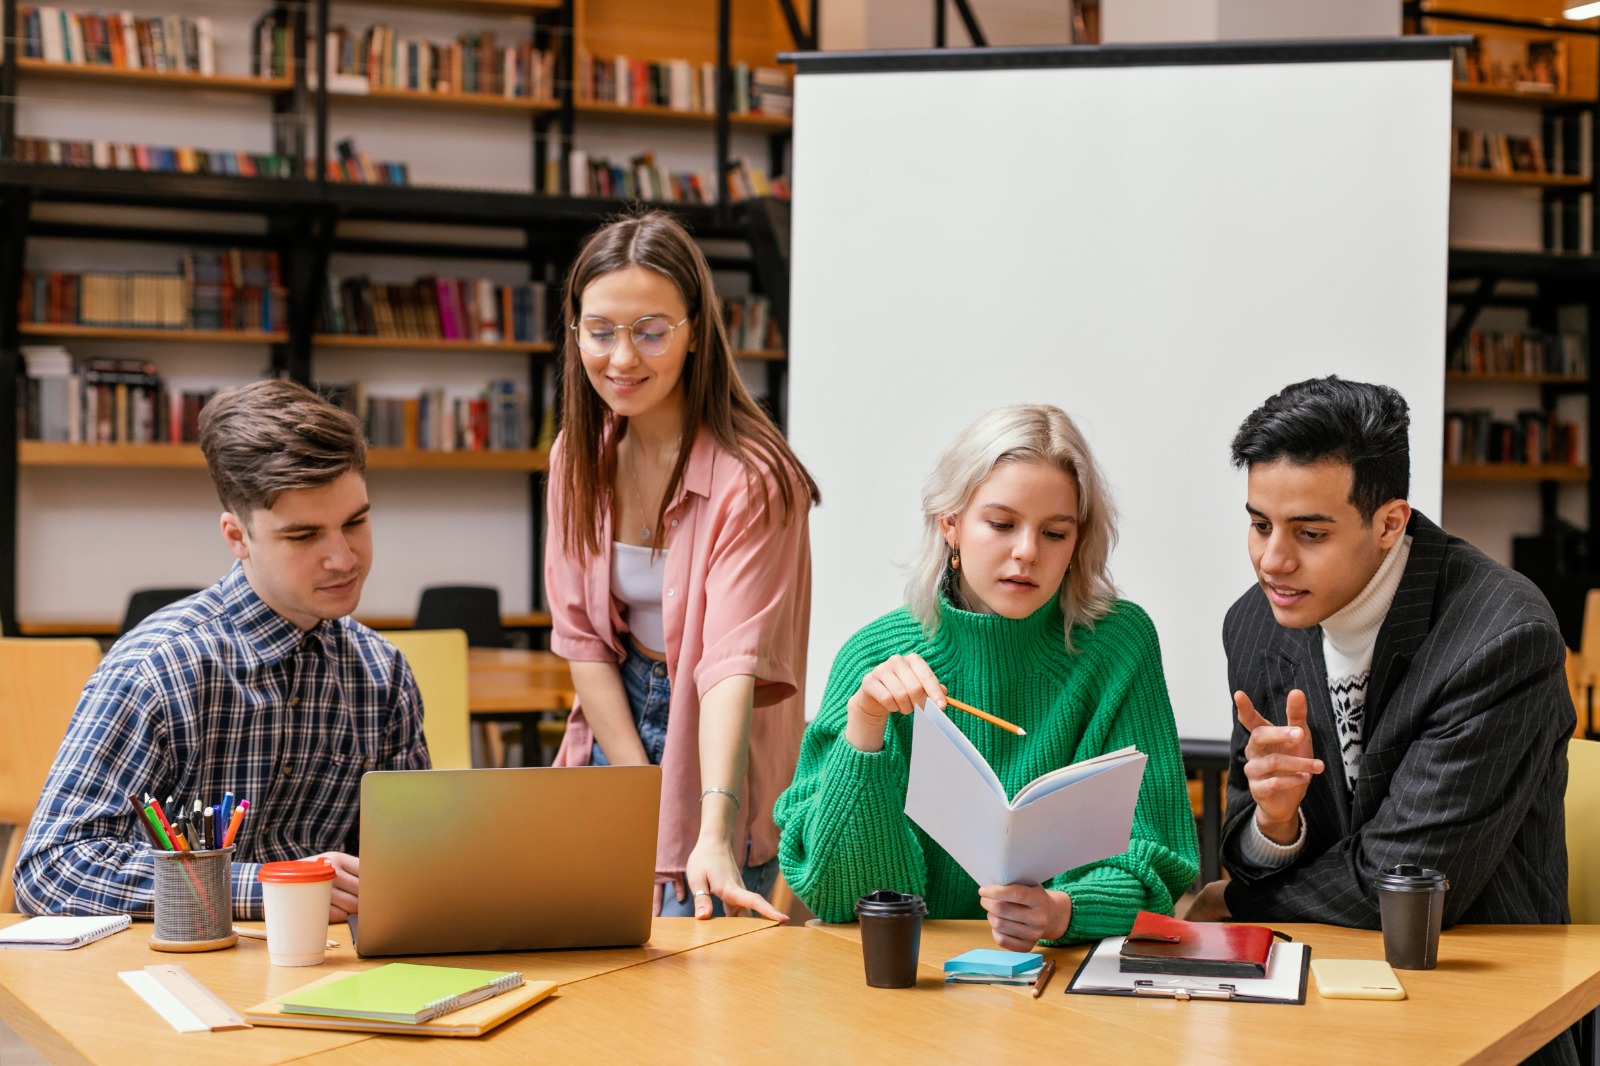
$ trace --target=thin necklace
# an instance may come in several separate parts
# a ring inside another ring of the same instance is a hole
[[[639,531],[640,544],[653,545],[653,528],[649,523],[650,512],[644,508],[643,496],[639,484],[640,478],[639,474],[642,463],[642,453],[635,447],[632,453],[634,457],[630,472],[629,485],[634,502],[641,516],[641,525]],[[676,455],[673,456],[672,464],[676,464]]]
[[[638,471],[636,463],[629,481],[636,507],[641,517],[641,522],[646,523],[648,513],[644,508],[638,482]],[[639,538],[642,544],[648,545],[652,543],[653,528],[648,524],[641,524],[639,532]]]

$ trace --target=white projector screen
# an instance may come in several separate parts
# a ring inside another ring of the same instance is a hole
[[[1219,632],[1226,607],[1254,581],[1245,545],[1244,477],[1229,466],[1229,440],[1246,414],[1286,383],[1329,373],[1394,385],[1412,405],[1412,505],[1436,519],[1440,500],[1451,73],[1446,39],[808,55],[799,57],[796,100],[789,434],[825,495],[813,517],[814,593],[807,703],[814,714],[835,652],[854,629],[903,603],[904,570],[918,546],[920,488],[941,449],[974,417],[1001,403],[1051,402],[1081,425],[1110,480],[1122,520],[1112,571],[1122,592],[1155,618],[1180,736],[1225,739],[1233,721]]]

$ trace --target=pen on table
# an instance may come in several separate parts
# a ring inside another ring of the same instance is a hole
[[[1052,977],[1056,966],[1055,959],[1045,959],[1035,980],[1032,997],[1037,999],[1041,996]]]
[[[251,929],[234,924],[233,932],[243,938],[262,940],[267,940],[267,935],[264,930]],[[339,947],[341,942],[330,938],[325,941],[326,948],[331,949]]]
[[[948,704],[1013,733],[1019,736],[1026,736],[1026,730],[1019,726],[947,695],[945,699]]]

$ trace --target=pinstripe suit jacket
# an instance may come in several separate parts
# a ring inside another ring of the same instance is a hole
[[[1304,690],[1315,752],[1327,769],[1313,778],[1302,806],[1307,824],[1306,846],[1290,867],[1256,878],[1233,862],[1225,902],[1238,920],[1309,921],[1375,929],[1380,923],[1373,878],[1379,871],[1405,861],[1441,870],[1450,878],[1443,923],[1564,923],[1569,921],[1563,805],[1567,774],[1566,746],[1576,722],[1564,675],[1564,648],[1552,610],[1533,584],[1414,512],[1408,531],[1414,540],[1396,595],[1377,637],[1364,717],[1364,749],[1353,794],[1345,779],[1329,697],[1320,626],[1293,630],[1278,625],[1259,586],[1234,603],[1223,626],[1231,690],[1244,690],[1265,718],[1283,725],[1287,692]],[[1236,839],[1255,815],[1242,764],[1247,732],[1234,721],[1223,854],[1237,856]]]

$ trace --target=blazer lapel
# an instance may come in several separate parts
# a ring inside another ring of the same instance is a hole
[[[1325,763],[1323,773],[1313,780],[1305,799],[1307,823],[1312,826],[1338,825],[1338,832],[1332,839],[1341,839],[1350,833],[1351,795],[1345,772],[1328,686],[1320,625],[1304,629],[1279,631],[1286,645],[1283,651],[1283,667],[1292,679],[1281,691],[1297,688],[1304,692],[1307,700],[1307,724],[1312,736],[1314,755]]]

